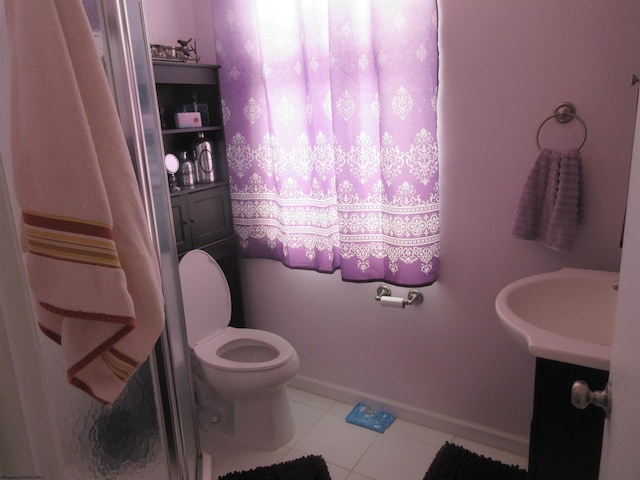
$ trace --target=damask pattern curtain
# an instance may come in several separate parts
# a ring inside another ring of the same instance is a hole
[[[216,0],[214,22],[218,63],[222,64],[221,77],[234,221],[243,257],[276,259],[291,267],[330,272],[340,268],[344,281],[380,281],[409,286],[428,285],[436,280],[439,252],[439,169],[436,133],[436,107],[438,64],[436,0]]]

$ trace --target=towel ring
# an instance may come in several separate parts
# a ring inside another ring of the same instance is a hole
[[[588,133],[587,132],[587,126],[580,116],[577,115],[575,106],[569,102],[565,102],[558,105],[555,109],[553,114],[543,120],[537,131],[536,138],[536,143],[539,150],[541,151],[542,147],[540,143],[540,136],[542,128],[549,120],[554,119],[560,123],[567,123],[576,118],[581,124],[584,130],[584,137],[582,142],[577,149],[580,150],[586,142]]]

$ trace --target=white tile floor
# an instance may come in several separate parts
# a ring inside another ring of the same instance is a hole
[[[262,451],[240,446],[218,439],[202,439],[202,450],[211,454],[213,463],[213,480],[229,472],[249,469],[295,459],[310,454],[321,455],[327,463],[332,480],[422,480],[436,453],[446,441],[453,442],[475,452],[509,464],[516,464],[526,469],[527,462],[525,458],[468,440],[398,419],[382,434],[346,423],[344,418],[354,406],[289,387],[288,393],[296,426],[296,434],[285,446],[273,451]]]

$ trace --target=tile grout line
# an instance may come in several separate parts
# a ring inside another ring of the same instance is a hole
[[[358,458],[353,467],[350,471],[352,473],[356,473],[361,476],[365,476],[366,475],[359,474],[356,470],[357,467],[361,462],[362,461],[369,450],[373,445],[378,438],[382,434],[378,432],[374,432],[377,434],[375,438],[369,444],[360,457]]]
[[[468,440],[448,432],[435,430],[416,423],[416,426],[426,430],[442,433],[445,437],[432,437],[412,428],[408,428],[403,425],[396,430],[392,425],[383,433],[354,424],[353,428],[369,431],[374,435],[361,453],[353,457],[354,461],[351,467],[340,465],[327,460],[327,463],[340,470],[340,478],[342,478],[342,472],[346,472],[345,480],[352,476],[369,480],[377,479],[360,473],[356,470],[363,465],[366,457],[377,442],[383,441],[384,435],[388,433],[408,441],[437,448],[445,441],[461,444],[466,449],[464,440]],[[289,397],[289,401],[302,411],[315,412],[310,414],[309,422],[294,443],[288,445],[274,463],[283,462],[287,458],[292,459],[313,454],[298,448],[303,441],[323,420],[335,422],[337,418],[346,423],[344,412],[346,407],[351,405],[328,397],[319,396],[319,401],[315,401],[312,394],[308,397],[302,395],[296,398]],[[505,463],[516,464],[521,462],[515,462],[517,455],[513,454],[509,455],[509,461],[505,461],[500,455],[493,456],[490,451],[489,456]],[[470,441],[498,452],[497,448],[484,445],[479,442]],[[226,443],[223,442],[214,446],[210,454]],[[475,451],[474,447],[469,450]]]

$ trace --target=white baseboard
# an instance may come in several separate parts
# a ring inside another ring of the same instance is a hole
[[[388,411],[400,418],[433,429],[448,432],[456,436],[468,439],[522,456],[527,456],[529,442],[528,438],[512,434],[424,409],[328,382],[297,374],[288,384],[289,386],[346,403],[354,404],[361,402],[373,408]]]
[[[198,480],[208,480],[213,478],[212,457],[207,453],[202,453],[200,469],[198,477]]]

